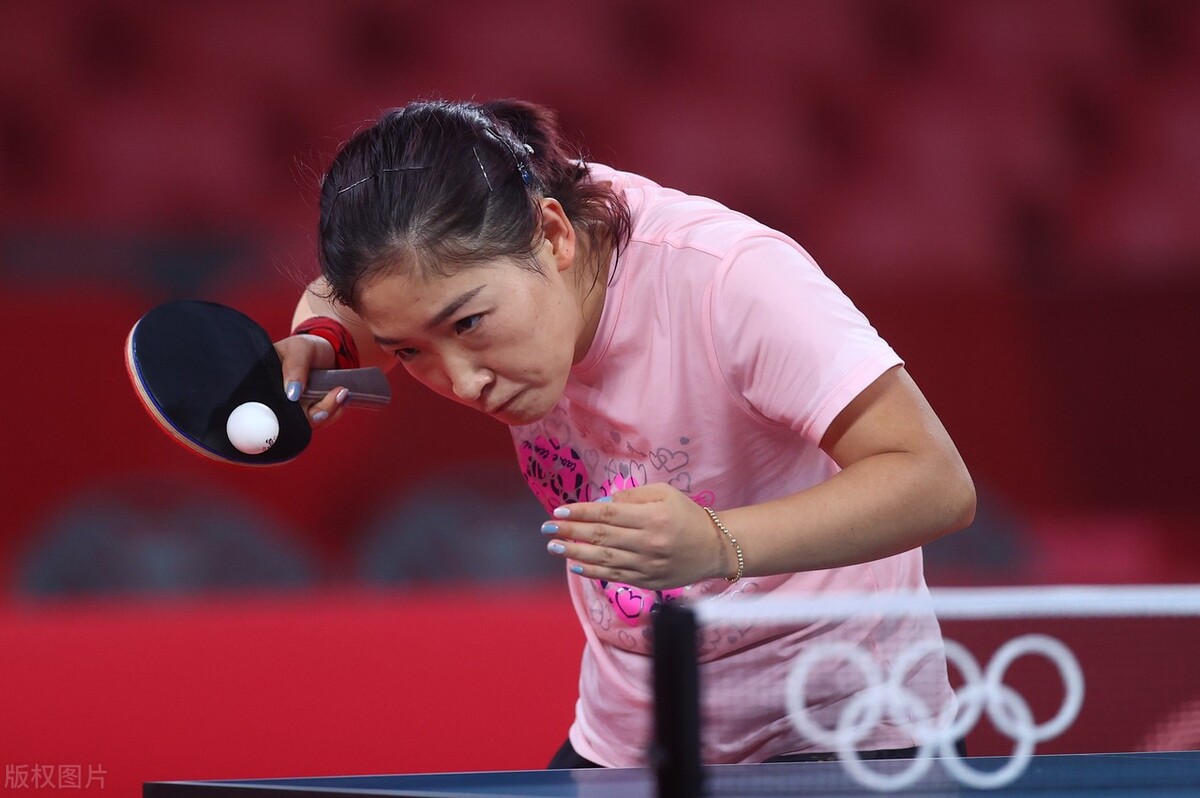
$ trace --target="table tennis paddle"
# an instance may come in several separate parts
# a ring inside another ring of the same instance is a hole
[[[311,439],[311,428],[303,406],[286,398],[283,385],[282,364],[268,334],[254,320],[234,309],[217,303],[194,300],[179,300],[156,306],[135,323],[128,335],[125,350],[126,367],[135,391],[150,415],[177,441],[194,452],[215,460],[249,466],[277,465],[292,460],[306,448]],[[347,406],[382,407],[390,401],[390,388],[385,374],[377,368],[311,370],[302,398],[316,400],[338,385],[350,389]],[[248,402],[257,402],[269,407],[278,420],[279,431],[273,444],[260,454],[248,454],[233,446],[225,427],[233,410]]]

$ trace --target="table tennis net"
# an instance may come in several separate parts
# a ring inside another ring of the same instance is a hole
[[[837,763],[840,767],[812,767],[813,776],[836,774],[831,794],[841,788],[886,792],[939,783],[991,790],[1017,782],[1040,754],[1200,750],[1200,588],[1156,586],[1150,587],[1044,587],[949,589],[920,594],[804,597],[736,596],[661,605],[655,616],[655,723],[649,758],[658,776],[661,796],[696,795],[732,755],[716,731],[731,728],[754,729],[754,717],[776,718],[759,736],[765,752],[786,741],[787,754]],[[782,654],[761,666],[762,675],[728,668],[729,652],[766,643]],[[732,786],[738,794],[773,794],[761,770],[750,784]],[[898,759],[878,759],[873,751],[903,749]]]

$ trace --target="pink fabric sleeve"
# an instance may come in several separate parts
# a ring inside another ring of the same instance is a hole
[[[863,315],[802,248],[787,239],[763,235],[745,239],[717,272],[707,300],[711,339],[719,369],[732,393],[741,398],[747,411],[792,428],[816,446],[834,419],[852,400],[882,374],[902,361]]]

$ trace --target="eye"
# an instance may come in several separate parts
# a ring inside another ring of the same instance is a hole
[[[402,361],[406,361],[410,360],[418,354],[418,350],[410,347],[401,348],[393,351],[393,355],[398,359]]]
[[[460,319],[455,324],[455,331],[460,334],[468,332],[474,329],[482,320],[483,314],[473,314]]]

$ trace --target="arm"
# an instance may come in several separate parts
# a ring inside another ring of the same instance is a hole
[[[739,541],[745,556],[745,576],[758,576],[830,568],[879,559],[928,543],[941,535],[968,525],[974,516],[975,494],[970,476],[947,432],[905,370],[899,366],[882,375],[839,414],[822,439],[822,447],[843,470],[830,479],[803,491],[760,504],[720,511],[721,519]],[[565,548],[563,555],[581,565],[583,575],[653,588],[674,587],[701,579],[732,576],[737,562],[729,542],[714,529],[708,515],[684,495],[666,485],[657,484],[618,493],[611,503],[575,504],[566,509],[570,519],[557,521]]]
[[[748,576],[834,567],[884,558],[928,543],[942,535],[969,525],[974,517],[976,497],[972,480],[957,450],[939,419],[904,368],[898,366],[881,376],[840,413],[822,439],[822,449],[843,469],[834,477],[805,491],[766,503],[722,512],[721,518],[742,543]],[[728,556],[719,576],[732,573]]]

